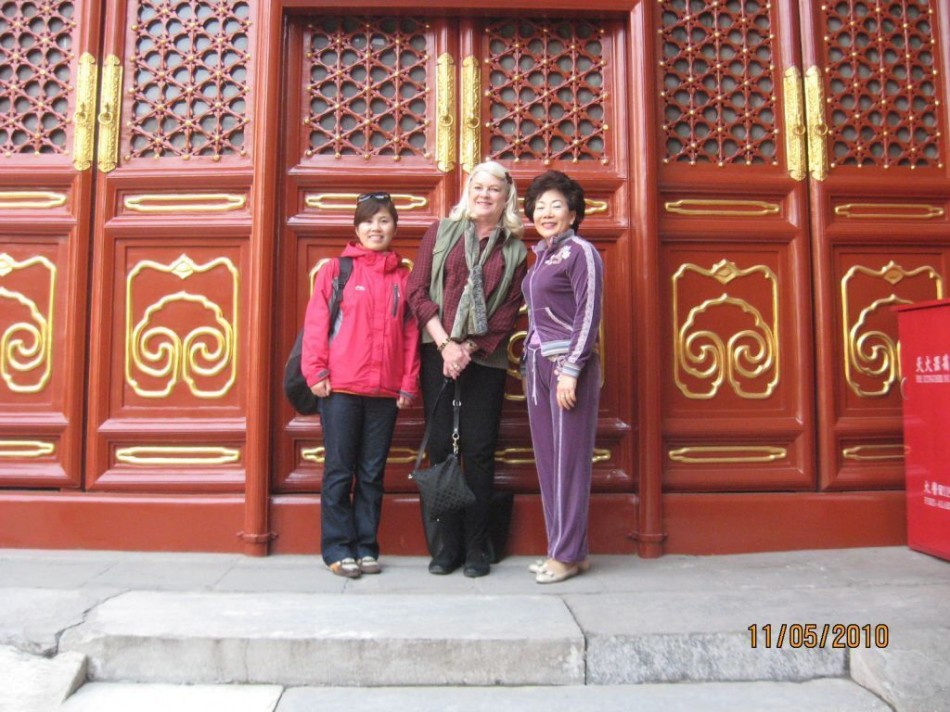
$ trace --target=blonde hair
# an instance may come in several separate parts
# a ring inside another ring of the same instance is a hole
[[[519,213],[516,185],[512,176],[502,165],[494,161],[487,161],[474,166],[466,181],[461,200],[452,209],[449,215],[449,220],[460,220],[469,218],[469,199],[474,176],[480,172],[484,172],[504,182],[509,188],[500,223],[507,231],[520,238],[524,231],[524,225]]]

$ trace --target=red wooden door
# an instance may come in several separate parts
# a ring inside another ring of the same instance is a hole
[[[489,157],[508,165],[523,193],[530,179],[549,167],[564,169],[585,183],[589,204],[583,234],[594,241],[609,264],[607,311],[615,326],[604,334],[604,357],[610,365],[605,385],[594,488],[609,499],[612,493],[628,494],[604,505],[616,509],[614,521],[633,518],[630,495],[635,489],[635,472],[629,467],[636,449],[631,431],[630,371],[618,366],[631,361],[623,279],[629,270],[628,172],[624,114],[625,27],[621,21],[601,18],[555,18],[439,19],[431,16],[295,15],[288,21],[281,179],[280,272],[295,277],[279,281],[276,310],[280,331],[275,362],[287,353],[300,323],[316,270],[352,237],[352,215],[359,192],[383,189],[393,194],[401,215],[395,248],[412,261],[422,232],[456,203],[469,169]],[[319,419],[294,417],[281,395],[275,378],[276,437],[274,483],[277,492],[318,492],[322,459]],[[513,338],[511,371],[497,459],[499,485],[518,492],[537,493],[537,482],[516,364],[524,331]],[[419,405],[400,416],[386,479],[389,505],[405,515],[387,525],[411,547],[418,529],[414,490],[405,477],[421,437],[423,416]],[[310,507],[313,500],[278,498],[278,508]],[[291,520],[308,529],[315,544],[313,511]],[[541,521],[536,497],[530,515]],[[537,239],[529,228],[527,241]]]
[[[267,261],[251,258],[258,250],[251,236],[254,141],[251,126],[258,6],[248,1],[220,3],[195,0],[174,5],[156,0],[107,3],[102,57],[104,66],[92,260],[89,390],[85,484],[90,491],[157,494],[225,493],[229,526],[217,527],[208,548],[233,547],[241,524],[246,476],[255,453],[247,435],[254,368],[258,273]],[[198,498],[169,499],[168,516],[142,525],[141,538],[167,542],[202,501]]]
[[[811,225],[815,268],[820,460],[820,488],[830,490],[900,489],[904,481],[899,352],[895,306],[945,297],[950,265],[950,235],[947,211],[950,197],[950,175],[947,170],[947,95],[946,58],[950,10],[945,3],[901,0],[887,4],[859,1],[843,4],[806,3],[803,8],[805,86],[808,108]]]
[[[663,483],[666,492],[809,490],[815,488],[811,296],[807,288],[810,258],[803,148],[799,136],[802,106],[797,82],[798,38],[794,3],[721,3],[693,13],[693,3],[671,1],[656,12],[658,71],[657,141],[660,153],[658,254],[663,321],[661,359],[664,365],[663,410]]]
[[[81,486],[83,410],[86,355],[87,268],[93,188],[91,163],[95,123],[95,56],[99,39],[99,3],[80,1],[52,3],[2,3],[0,65],[0,142],[0,266],[0,487],[73,489]]]

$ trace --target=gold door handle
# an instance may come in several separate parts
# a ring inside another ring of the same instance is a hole
[[[438,169],[443,172],[451,171],[455,167],[457,132],[455,110],[456,99],[455,76],[455,62],[451,55],[445,53],[438,58],[437,65],[436,117],[436,156]]]
[[[461,116],[462,126],[461,149],[461,164],[463,169],[470,173],[474,166],[480,162],[481,146],[481,136],[480,127],[481,123],[480,110],[481,68],[474,56],[469,56],[463,59],[461,81]]]
[[[827,177],[828,169],[827,137],[829,130],[824,118],[824,107],[825,103],[824,90],[820,69],[816,66],[812,66],[807,71],[805,77],[805,102],[807,118],[808,165],[812,178],[821,182]]]
[[[77,98],[73,120],[75,127],[73,158],[74,167],[78,172],[87,170],[92,167],[94,148],[96,86],[98,81],[96,58],[87,52],[81,55],[79,63],[76,94]]]
[[[784,88],[783,93],[785,120],[785,140],[787,167],[790,177],[796,181],[804,180],[806,173],[806,144],[807,134],[803,101],[803,90],[801,72],[797,67],[792,66],[787,69],[784,75]]]
[[[118,57],[111,55],[104,61],[100,94],[100,112],[98,116],[98,121],[100,129],[100,136],[98,148],[98,167],[101,172],[107,173],[115,169],[117,165],[119,144],[119,119],[121,107],[121,93],[123,68]]]

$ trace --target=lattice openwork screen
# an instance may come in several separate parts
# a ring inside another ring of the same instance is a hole
[[[571,19],[566,20],[505,19],[491,22],[486,27],[488,55],[485,61],[488,72],[489,129],[491,158],[498,160],[536,160],[546,163],[557,160],[609,162],[605,103],[607,99],[605,75],[609,69],[605,43],[605,30],[600,21]]]
[[[823,5],[828,63],[826,69],[830,106],[829,118],[833,165],[884,166],[908,166],[912,168],[941,164],[940,141],[942,111],[939,106],[934,37],[937,29],[929,0],[852,0]]]
[[[430,57],[425,22],[411,17],[322,17],[306,26],[305,42],[307,47],[309,112],[303,119],[310,130],[305,156],[324,155],[340,158],[344,156],[391,156],[396,160],[408,156],[427,156],[427,133],[430,129],[426,116],[427,96],[434,83],[429,75]]]
[[[0,150],[7,157],[17,154],[66,154],[70,97],[74,56],[75,7],[72,2],[20,2],[0,2]]]
[[[126,83],[133,98],[132,116],[128,119],[131,134],[124,160],[141,157],[209,157],[216,161],[227,155],[247,156],[246,130],[249,116],[248,95],[252,3],[238,0],[183,0],[175,2],[164,0],[140,0],[132,29],[134,45],[128,64],[131,77]]]
[[[665,162],[713,163],[718,164],[777,164],[773,35],[770,31],[772,6],[765,0],[670,0],[662,5],[660,36],[663,110],[664,114]]]

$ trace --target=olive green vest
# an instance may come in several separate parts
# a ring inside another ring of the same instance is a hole
[[[439,306],[439,317],[442,318],[443,284],[443,272],[447,255],[467,229],[474,230],[474,224],[467,219],[459,220],[441,219],[434,247],[429,294],[431,299]],[[527,251],[521,239],[509,233],[502,244],[502,251],[504,266],[501,282],[487,299],[486,305],[488,316],[492,315],[503,302],[507,296],[513,280],[515,269],[526,259]],[[485,366],[508,369],[508,347],[509,337],[505,337],[492,354],[485,358],[473,358],[475,362]],[[423,342],[433,341],[427,331],[423,330]]]

